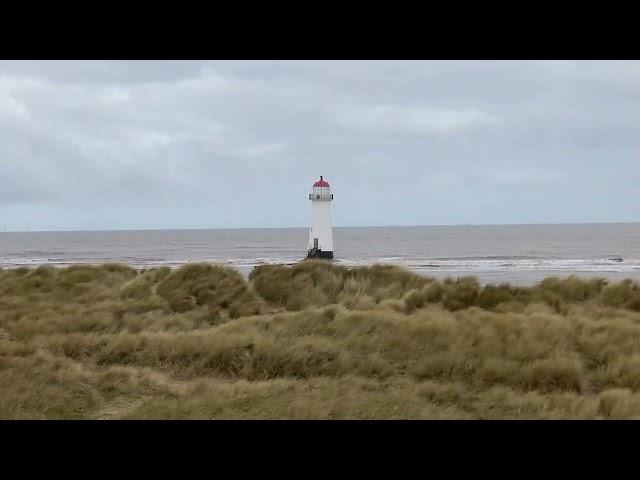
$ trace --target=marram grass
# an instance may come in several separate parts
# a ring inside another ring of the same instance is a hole
[[[528,289],[505,284],[482,286],[473,277],[438,281],[390,265],[348,269],[317,260],[292,266],[258,266],[247,280],[235,270],[217,265],[193,264],[174,271],[162,267],[139,271],[120,265],[0,270],[0,419],[179,419],[186,418],[401,419],[640,418],[640,286],[630,280],[611,284],[601,279],[549,278]]]

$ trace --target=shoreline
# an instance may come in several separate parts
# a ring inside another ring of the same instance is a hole
[[[350,270],[377,265],[391,266],[403,269],[420,276],[434,278],[439,280],[452,279],[460,277],[476,277],[482,285],[493,285],[504,283],[521,286],[532,286],[548,278],[556,277],[561,278],[567,278],[573,276],[584,279],[604,279],[610,282],[614,282],[626,280],[640,281],[640,266],[627,271],[611,270],[587,271],[563,269],[553,270],[549,269],[529,270],[514,268],[504,268],[500,270],[455,270],[444,268],[430,268],[424,265],[413,266],[401,263],[387,262],[353,262],[336,260],[328,262],[334,265],[346,268]],[[143,265],[134,262],[130,263],[106,260],[108,261],[84,262],[9,264],[0,265],[0,269],[13,270],[22,268],[35,269],[48,266],[59,269],[75,266],[101,266],[105,264],[116,263],[140,271],[165,267],[175,271],[187,265],[200,264],[207,264],[231,268],[239,272],[243,277],[248,278],[254,269],[264,266],[278,266],[291,267],[305,261],[288,262],[261,263],[246,265],[240,265],[227,261],[198,261],[151,263]],[[619,261],[611,266],[620,266]]]

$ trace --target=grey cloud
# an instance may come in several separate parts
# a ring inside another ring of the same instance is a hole
[[[640,180],[640,62],[546,62],[268,61],[20,62],[0,61],[0,205],[8,227],[56,225],[60,228],[114,228],[137,225],[142,228],[305,225],[308,220],[307,189],[317,175],[324,174],[336,190],[335,221],[340,225],[383,224],[478,223],[591,220],[596,221],[635,220],[634,187]],[[606,189],[609,200],[624,207],[606,212],[598,195]]]

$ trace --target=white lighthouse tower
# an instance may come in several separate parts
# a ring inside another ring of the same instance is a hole
[[[333,197],[329,183],[320,176],[320,180],[315,182],[309,195],[309,199],[312,203],[312,224],[309,233],[308,253],[306,258],[320,258],[333,259],[333,243],[331,213],[331,204]]]

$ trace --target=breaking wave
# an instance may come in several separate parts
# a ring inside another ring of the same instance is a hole
[[[640,259],[624,259],[620,257],[611,257],[591,259],[570,259],[519,257],[482,257],[440,258],[416,260],[397,257],[363,258],[356,259],[340,258],[335,259],[335,263],[349,267],[364,266],[376,263],[401,265],[413,271],[424,272],[432,271],[440,273],[449,272],[453,274],[457,272],[510,271],[591,272],[640,272]],[[112,261],[128,264],[135,267],[167,266],[177,268],[188,263],[200,261],[225,264],[243,269],[272,264],[295,264],[303,258],[279,257],[264,257],[227,259],[221,258],[179,259],[147,258],[125,258],[103,259],[72,257],[34,257],[32,258],[0,258],[0,268],[25,267],[36,267],[42,265],[64,266],[81,263],[86,264],[96,264]]]

